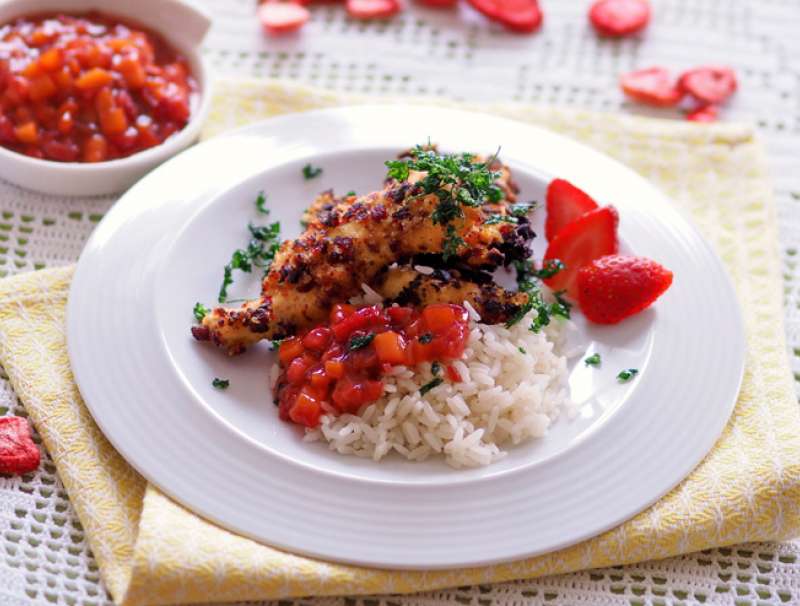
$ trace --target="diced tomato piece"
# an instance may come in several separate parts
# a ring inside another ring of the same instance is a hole
[[[76,143],[69,141],[63,141],[49,140],[42,145],[42,150],[48,159],[64,162],[74,162],[78,160],[80,156],[80,149]]]
[[[429,329],[435,332],[441,331],[451,326],[456,320],[456,315],[454,310],[454,306],[447,304],[433,304],[426,307],[422,313],[423,320]]]
[[[300,339],[296,337],[290,337],[281,341],[278,352],[279,359],[281,364],[287,365],[295,358],[302,355],[304,351],[304,348]]]
[[[114,78],[111,72],[98,67],[95,67],[86,71],[79,76],[75,82],[76,87],[82,90],[86,90],[97,89],[110,84]]]
[[[286,374],[289,382],[294,385],[300,386],[305,382],[306,374],[308,367],[307,363],[303,356],[296,356],[288,365]]]
[[[447,375],[451,382],[460,382],[463,380],[460,374],[456,368],[449,364],[446,368]]]
[[[270,34],[280,34],[295,31],[302,27],[310,18],[310,14],[308,10],[300,4],[292,2],[285,2],[277,0],[269,0],[261,4],[258,10],[258,15],[264,31]]]
[[[371,323],[380,320],[381,312],[377,306],[370,306],[359,309],[336,324],[332,326],[335,338],[339,341],[344,341],[354,332],[368,327]]]
[[[373,340],[373,344],[379,360],[386,363],[400,365],[405,364],[407,359],[406,352],[406,342],[401,335],[393,331],[387,331],[376,335]]]
[[[457,0],[419,0],[421,4],[434,8],[451,8],[457,6]]]
[[[325,373],[330,377],[334,379],[339,379],[344,375],[345,365],[341,361],[337,360],[326,360],[324,364]]]
[[[366,380],[363,385],[363,404],[367,404],[376,400],[383,394],[383,382],[378,380]]]
[[[355,312],[355,307],[351,305],[347,304],[335,304],[331,311],[329,320],[330,324],[336,324],[340,322],[345,318]]]
[[[295,400],[289,412],[289,418],[294,422],[309,428],[313,428],[318,425],[321,414],[321,407],[319,402],[314,398],[305,392],[301,392]]]
[[[16,137],[20,142],[28,144],[36,144],[39,139],[39,132],[37,126],[32,120],[16,127],[14,131]]]
[[[303,345],[305,348],[317,351],[324,351],[328,346],[333,338],[333,334],[330,328],[320,326],[309,331],[302,340]]]
[[[552,240],[557,235],[561,229],[582,215],[598,207],[595,201],[587,194],[564,179],[554,179],[549,184],[546,195],[546,212],[545,235],[548,240]]]
[[[70,91],[74,85],[74,79],[68,67],[64,67],[52,75],[57,87],[62,93]]]
[[[1,113],[0,114],[0,142],[7,143],[13,143],[17,141],[14,124],[8,117]]]

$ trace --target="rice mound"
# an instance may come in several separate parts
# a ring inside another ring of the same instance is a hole
[[[358,414],[323,414],[318,428],[306,430],[304,441],[326,441],[331,449],[343,454],[372,458],[377,461],[393,451],[412,461],[422,461],[433,455],[442,454],[448,464],[456,468],[486,466],[506,456],[504,447],[544,436],[550,425],[570,404],[567,380],[567,358],[557,353],[562,321],[557,319],[543,331],[535,334],[528,329],[535,311],[510,328],[500,325],[488,325],[477,322],[477,316],[472,309],[468,344],[462,359],[451,362],[463,380],[455,383],[448,380],[421,396],[420,388],[434,379],[430,362],[412,368],[396,367],[384,377],[384,394],[379,400],[362,408]]]

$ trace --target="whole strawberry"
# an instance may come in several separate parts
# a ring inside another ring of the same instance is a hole
[[[647,258],[621,255],[608,255],[598,258],[580,268],[577,279],[578,299],[581,310],[590,321],[603,324],[614,324],[647,308],[671,286],[673,278],[673,273],[658,263]]]

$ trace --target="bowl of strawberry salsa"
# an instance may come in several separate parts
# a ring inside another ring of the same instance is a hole
[[[74,1],[41,0],[32,2],[8,2],[0,6],[0,176],[24,187],[59,195],[97,195],[122,191],[148,171],[196,140],[209,105],[206,71],[197,49],[210,24],[206,16],[178,0],[147,0],[137,3],[116,3],[109,13],[103,5]]]

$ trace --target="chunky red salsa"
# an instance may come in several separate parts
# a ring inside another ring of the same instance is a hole
[[[281,368],[276,388],[280,418],[308,427],[316,427],[325,408],[341,413],[356,413],[362,406],[378,399],[384,390],[381,376],[397,365],[414,366],[422,362],[446,361],[461,358],[469,335],[467,311],[460,305],[432,304],[419,311],[409,307],[393,307],[369,306],[358,309],[350,305],[339,304],[332,309],[329,323],[312,329],[301,336],[288,338],[281,342],[278,352]],[[447,366],[446,375],[452,382],[461,378],[453,367]]]
[[[18,19],[0,28],[0,145],[33,157],[65,162],[96,162],[124,157],[159,144],[186,125],[191,113],[190,103],[197,86],[185,61],[156,34],[123,23],[117,18],[93,12],[78,16],[62,15],[40,15]]]

